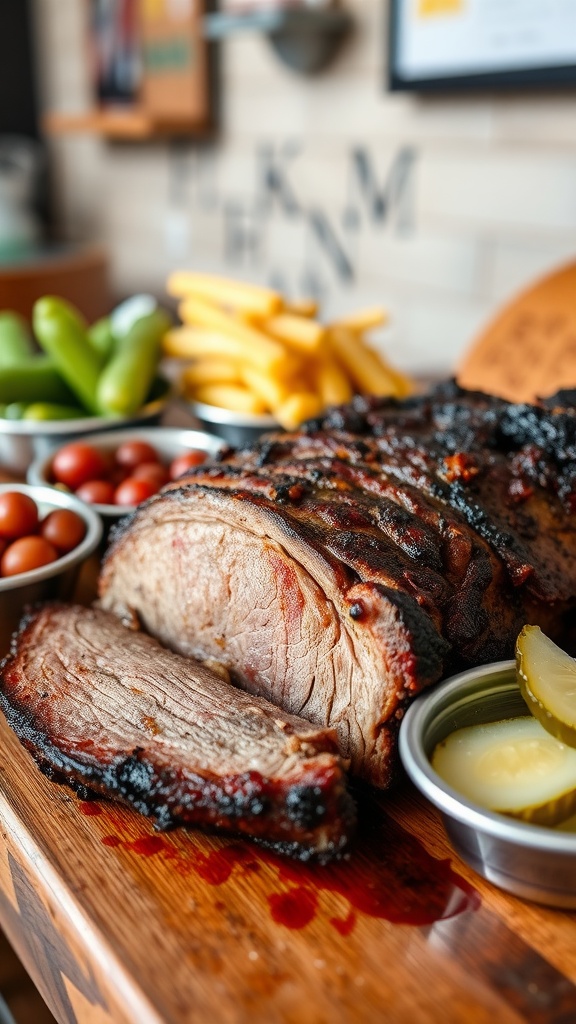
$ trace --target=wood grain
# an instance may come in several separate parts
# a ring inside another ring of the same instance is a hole
[[[465,886],[469,899],[460,900],[461,912],[421,924],[396,923],[353,909],[343,892],[331,891],[304,866],[290,866],[286,875],[278,859],[255,847],[183,830],[155,837],[150,823],[130,811],[102,802],[87,807],[66,789],[45,780],[5,726],[0,727],[0,821],[4,841],[0,858],[0,921],[58,1021],[166,1022],[203,1021],[315,1024],[354,1021],[474,1022],[559,1021],[576,1020],[576,925],[574,916],[525,904],[491,887],[458,862],[450,899]],[[377,823],[382,844],[371,851],[373,878],[395,869],[387,888],[396,890],[394,916],[427,915],[436,875],[452,855],[434,812],[407,786],[387,797],[362,797],[362,812],[369,831]],[[292,896],[305,913],[299,928],[274,919],[283,898]],[[419,874],[417,850],[431,858]],[[359,849],[345,869],[354,872]]]

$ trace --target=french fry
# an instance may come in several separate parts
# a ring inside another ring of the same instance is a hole
[[[321,354],[316,367],[316,386],[324,406],[343,404],[351,399],[353,392],[352,386],[346,374],[329,354]]]
[[[290,363],[289,355],[283,345],[269,337],[261,331],[256,329],[201,299],[191,297],[180,303],[179,312],[185,324],[192,325],[218,333],[230,340],[234,339],[237,343],[238,358],[243,358],[254,365],[269,369],[275,366]]]
[[[279,406],[272,410],[274,415],[282,427],[288,430],[295,429],[305,420],[319,414],[322,410],[322,402],[319,396],[311,392],[295,392]]]
[[[240,373],[243,383],[263,401],[270,411],[281,404],[290,396],[291,390],[288,384],[283,380],[245,364],[240,368]]]
[[[289,313],[281,313],[264,321],[262,325],[264,330],[277,340],[282,342],[292,349],[302,352],[310,353],[317,352],[321,346],[326,336],[326,328],[316,321]]]
[[[265,403],[259,397],[242,385],[228,384],[208,384],[195,389],[194,396],[196,401],[210,405],[214,405],[237,412],[256,414],[261,414],[267,411]]]
[[[304,317],[315,317],[318,313],[318,302],[312,299],[302,299],[289,302],[285,302],[283,307],[285,312]]]
[[[167,284],[167,290],[170,295],[180,298],[194,296],[224,307],[256,313],[264,317],[273,315],[284,307],[281,294],[267,288],[206,274],[184,271],[179,271],[170,275]]]
[[[377,306],[363,309],[338,320],[331,326],[359,333],[364,332],[387,323],[388,319],[388,312],[382,307]]]
[[[182,271],[169,277],[168,292],[183,299],[178,308],[184,325],[167,333],[164,340],[165,355],[194,361],[181,375],[185,394],[235,410],[255,413],[269,411],[289,430],[328,406],[346,403],[356,392],[403,397],[412,391],[410,380],[390,365],[363,340],[365,332],[386,322],[388,313],[381,306],[365,308],[338,320],[327,327],[317,320],[318,306],[314,300],[288,301],[277,291],[213,275]]]
[[[207,384],[218,383],[241,383],[240,365],[231,359],[221,358],[208,358],[199,359],[183,370],[182,381],[185,391]]]
[[[203,330],[190,327],[173,328],[165,334],[162,344],[164,354],[171,357],[187,359],[206,357],[228,358],[233,361],[243,358],[243,346],[238,340],[219,333],[215,331]],[[269,364],[264,362],[265,367]]]
[[[332,328],[329,333],[329,339],[332,350],[337,360],[347,373],[356,389],[362,393],[385,396],[397,394],[397,386],[393,376],[388,369],[379,355],[373,350],[367,347],[356,333],[342,328]]]

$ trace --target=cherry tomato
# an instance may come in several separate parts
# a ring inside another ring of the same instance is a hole
[[[96,449],[88,444],[81,442],[75,442],[61,448],[55,455],[52,461],[52,472],[57,482],[64,483],[74,491],[87,481],[105,478],[107,474],[107,465],[105,457]]]
[[[115,489],[111,482],[104,480],[90,480],[83,483],[75,492],[77,497],[90,504],[115,504]]]
[[[124,506],[134,506],[145,500],[154,494],[157,489],[150,481],[144,480],[138,480],[131,477],[119,485],[115,493],[115,503]]]
[[[200,450],[191,450],[176,457],[171,463],[169,469],[170,479],[174,480],[183,475],[189,469],[204,463],[207,457],[207,453]]]
[[[145,442],[136,440],[125,442],[118,447],[115,454],[115,458],[117,463],[122,466],[131,469],[143,463],[158,462],[158,455],[153,446]]]
[[[25,536],[16,540],[7,547],[0,561],[0,574],[5,577],[27,572],[48,564],[57,560],[58,554],[54,546],[47,540],[39,536]]]
[[[36,504],[32,498],[25,494],[15,491],[0,494],[0,536],[12,540],[35,532],[38,526],[38,510]]]
[[[155,485],[157,489],[167,483],[169,479],[168,469],[160,463],[146,462],[135,467],[131,475],[132,479],[141,480],[146,480]]]
[[[84,522],[78,514],[68,509],[58,509],[50,513],[42,522],[40,528],[40,535],[52,544],[60,554],[65,554],[72,550],[81,542],[85,535],[86,529]]]
[[[8,541],[4,538],[0,538],[0,559],[3,554],[5,550],[8,545]]]

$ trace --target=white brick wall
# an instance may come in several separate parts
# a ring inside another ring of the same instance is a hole
[[[322,295],[327,316],[376,300],[389,303],[393,323],[377,339],[401,366],[414,371],[446,373],[503,300],[538,276],[576,255],[576,97],[575,93],[485,94],[430,97],[384,92],[386,5],[379,0],[346,0],[357,20],[357,30],[333,67],[315,79],[302,79],[282,66],[262,38],[243,34],[222,44],[223,123],[218,142],[212,146],[112,145],[76,136],[52,141],[59,209],[68,235],[97,237],[109,246],[119,294],[147,287],[160,292],[170,266],[186,264],[264,281],[283,281],[296,294],[315,284]],[[46,105],[63,110],[79,109],[89,93],[83,42],[83,0],[36,0]],[[355,175],[352,152],[360,148],[381,197],[399,153],[414,151],[400,207],[394,203],[380,222],[369,216],[369,203]],[[267,196],[261,188],[263,152],[289,146],[298,152],[285,163],[287,184],[300,210],[291,216],[280,198]],[[310,223],[310,211],[316,211],[315,229]]]

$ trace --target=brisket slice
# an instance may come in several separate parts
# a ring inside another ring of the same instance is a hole
[[[576,416],[563,410],[517,406],[448,384],[430,395],[402,401],[360,398],[291,434],[269,434],[251,449],[226,453],[217,464],[200,466],[143,505],[116,533],[100,576],[101,605],[122,617],[136,614],[144,627],[169,647],[190,656],[223,661],[239,686],[319,725],[333,725],[354,772],[383,787],[390,782],[397,728],[407,702],[422,688],[461,668],[512,656],[516,634],[526,621],[537,623],[559,641],[565,641],[576,602],[576,470]]]
[[[163,649],[153,638],[124,627],[117,618],[102,611],[77,606],[47,605],[25,620],[2,667],[0,706],[9,724],[46,774],[99,794],[123,800],[164,827],[176,824],[207,826],[245,833],[297,857],[326,859],[343,849],[353,828],[354,814],[333,732],[313,726],[231,686],[207,668]]]

